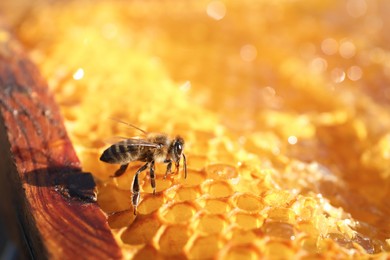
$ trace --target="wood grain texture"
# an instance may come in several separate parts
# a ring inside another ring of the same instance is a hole
[[[29,257],[40,259],[48,258],[53,259],[110,259],[121,258],[121,252],[110,231],[104,215],[96,203],[96,198],[94,192],[95,185],[92,176],[88,173],[83,173],[77,156],[67,135],[59,109],[48,89],[46,82],[41,76],[37,68],[22,51],[20,46],[12,37],[9,32],[0,25],[0,168],[2,194],[7,193],[8,210],[12,210],[22,230],[22,236],[27,245]]]

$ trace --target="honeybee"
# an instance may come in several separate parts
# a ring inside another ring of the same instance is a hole
[[[154,195],[156,190],[155,177],[155,163],[166,163],[167,166],[164,178],[166,178],[168,174],[172,172],[172,163],[175,163],[177,174],[179,170],[181,157],[183,157],[183,166],[185,178],[187,177],[187,172],[186,157],[183,152],[184,148],[184,139],[178,135],[173,139],[169,138],[166,134],[156,133],[149,133],[133,125],[117,120],[121,123],[125,124],[138,130],[144,134],[144,138],[127,138],[112,145],[103,152],[100,158],[101,161],[112,164],[121,164],[120,168],[115,173],[113,177],[119,177],[125,172],[130,162],[137,161],[146,162],[136,172],[133,179],[131,188],[132,196],[132,203],[134,210],[134,215],[136,215],[140,197],[139,191],[140,191],[138,176],[141,172],[149,168],[150,179]]]

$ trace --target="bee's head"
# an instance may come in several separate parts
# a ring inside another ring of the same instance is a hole
[[[173,140],[171,148],[171,157],[176,164],[178,164],[180,160],[183,153],[184,147],[184,140],[182,137],[178,136]]]
[[[170,151],[170,154],[172,159],[175,163],[177,171],[179,170],[180,162],[181,157],[183,157],[183,162],[184,166],[185,178],[187,175],[186,162],[186,158],[183,152],[184,148],[184,140],[182,137],[178,136],[173,140]]]

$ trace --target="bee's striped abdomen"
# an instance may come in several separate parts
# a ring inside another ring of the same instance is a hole
[[[108,163],[117,164],[123,164],[128,163],[137,159],[138,155],[139,146],[133,146],[127,145],[126,141],[122,142],[121,142],[114,144],[108,148],[104,151],[100,158],[100,160]]]

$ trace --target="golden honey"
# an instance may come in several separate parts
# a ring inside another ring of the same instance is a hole
[[[86,171],[92,172],[97,182],[98,201],[126,257],[137,259],[189,258],[250,259],[267,258],[346,258],[388,257],[390,249],[390,223],[389,219],[390,171],[390,91],[387,86],[390,76],[387,28],[389,24],[388,5],[385,1],[346,0],[304,1],[225,1],[98,1],[75,1],[50,4],[43,2],[23,14],[16,13],[8,19],[47,79],[64,116],[69,134]],[[100,162],[98,158],[107,145],[104,141],[113,136],[129,137],[139,134],[108,118],[117,118],[134,124],[150,132],[164,132],[172,136],[179,134],[185,138],[189,175],[185,180],[182,171],[164,179],[165,165],[157,165],[156,195],[152,194],[148,172],[141,173],[141,199],[137,217],[132,214],[130,187],[133,175],[141,164],[135,162],[122,177],[110,178],[118,167]]]

